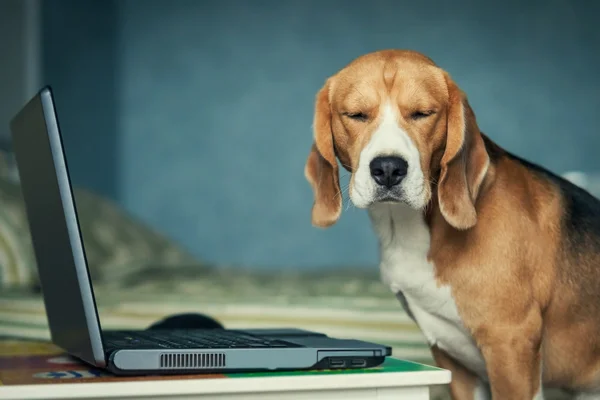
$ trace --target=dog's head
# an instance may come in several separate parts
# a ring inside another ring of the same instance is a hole
[[[411,51],[387,50],[364,55],[355,60],[329,79],[317,94],[314,119],[314,142],[305,167],[305,174],[314,191],[315,200],[312,212],[312,221],[315,226],[326,227],[336,223],[341,213],[342,203],[337,158],[343,167],[351,173],[349,192],[350,199],[357,208],[367,208],[378,203],[404,203],[418,210],[424,209],[436,195],[440,210],[448,223],[457,229],[467,229],[475,225],[477,218],[474,204],[489,164],[489,159],[473,113],[465,96],[445,71],[436,66],[433,61],[421,54]]]

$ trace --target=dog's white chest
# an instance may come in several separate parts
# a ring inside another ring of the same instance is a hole
[[[430,242],[430,235],[421,213],[402,205],[376,205],[369,212],[374,228],[380,239],[380,266],[382,279],[399,298],[406,310],[417,323],[430,345],[435,345],[481,377],[486,378],[485,363],[481,354],[470,334],[463,325],[449,286],[439,286],[436,281],[434,265],[426,260]]]

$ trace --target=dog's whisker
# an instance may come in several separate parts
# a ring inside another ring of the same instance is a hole
[[[340,165],[341,165],[346,168],[350,170],[352,170],[352,167],[345,164],[341,162],[340,161]]]
[[[349,184],[339,189],[338,191],[334,197],[335,200],[338,196],[343,196],[349,189],[350,184],[349,186]]]
[[[347,201],[346,207],[344,211],[345,212],[347,212],[351,207],[354,208],[355,208],[352,202],[351,201]]]

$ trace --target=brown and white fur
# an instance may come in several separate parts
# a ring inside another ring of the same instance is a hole
[[[600,202],[583,190],[544,169],[508,153],[479,131],[476,119],[466,97],[449,75],[424,55],[411,51],[388,50],[363,55],[328,79],[317,95],[314,120],[314,141],[304,172],[314,191],[313,225],[327,228],[339,219],[342,207],[339,180],[338,162],[351,173],[349,197],[356,207],[367,209],[380,243],[380,264],[382,279],[391,289],[426,336],[437,364],[452,371],[451,393],[454,399],[543,400],[543,387],[560,387],[582,398],[600,398]],[[376,182],[373,161],[384,156],[404,160],[406,166],[399,184],[389,187]]]

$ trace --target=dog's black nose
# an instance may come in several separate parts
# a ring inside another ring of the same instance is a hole
[[[408,165],[406,161],[400,157],[388,156],[383,157],[378,157],[373,159],[370,164],[370,171],[371,175],[377,184],[390,188],[399,184],[405,177],[407,173]]]

